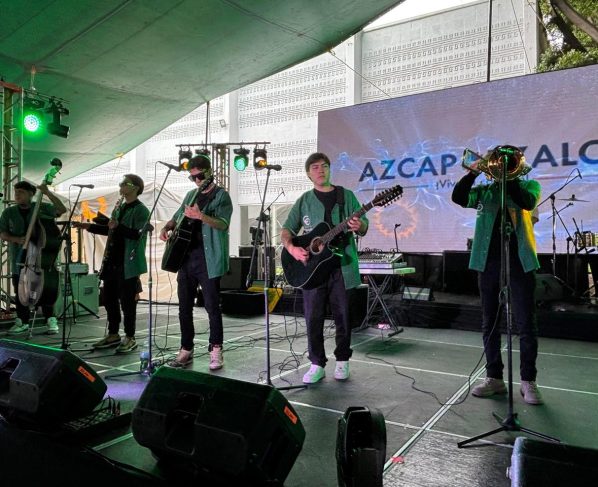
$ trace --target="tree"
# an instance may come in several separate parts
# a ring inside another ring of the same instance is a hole
[[[596,27],[598,19],[598,0],[540,0],[538,4],[542,21],[544,25],[545,47],[541,55],[537,71],[539,72],[550,71],[598,63],[598,28]]]

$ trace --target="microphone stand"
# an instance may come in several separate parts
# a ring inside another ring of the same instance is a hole
[[[270,370],[271,363],[270,356],[270,323],[269,302],[270,268],[270,259],[268,249],[268,244],[270,241],[270,235],[266,223],[270,219],[264,212],[270,210],[271,203],[265,211],[264,209],[270,175],[270,173],[273,168],[266,166],[267,172],[266,181],[261,201],[261,205],[255,237],[253,244],[252,259],[249,272],[246,281],[247,288],[251,287],[252,281],[252,271],[254,259],[259,243],[259,237],[262,224],[264,225],[263,231],[264,239],[263,237],[264,255],[263,263],[264,271],[264,307],[266,336],[266,384],[273,387]],[[301,385],[278,387],[275,389],[282,390],[301,389],[308,388],[306,384]]]
[[[148,315],[147,358],[144,357],[140,364],[140,371],[132,372],[127,372],[106,376],[106,379],[135,375],[140,375],[151,376],[160,364],[154,363],[152,351],[153,335],[154,331],[153,314],[153,301],[152,297],[153,289],[152,256],[152,233],[154,229],[150,222],[162,193],[166,182],[170,174],[174,167],[168,164],[168,169],[156,198],[145,222],[139,230],[139,234],[138,247],[144,233],[148,233],[149,251],[148,273],[149,311]],[[134,248],[129,257],[132,261],[136,254],[137,248]]]
[[[60,348],[64,350],[68,350],[70,346],[67,341],[66,337],[67,319],[68,310],[72,305],[72,323],[76,323],[77,315],[77,306],[80,306],[99,320],[99,315],[83,304],[78,301],[75,301],[72,292],[71,266],[72,258],[72,244],[71,229],[72,217],[79,200],[83,188],[79,186],[79,190],[75,202],[71,207],[71,211],[59,239],[65,242],[64,250],[65,256],[65,261],[63,265],[64,271],[63,308],[61,316],[63,325],[62,334],[62,339]],[[71,302],[67,304],[69,295],[71,298]]]
[[[500,427],[462,441],[457,443],[459,449],[470,443],[502,431],[511,432],[521,432],[550,441],[561,443],[558,439],[546,435],[521,426],[517,413],[514,412],[513,397],[512,328],[510,269],[510,236],[513,229],[511,223],[507,223],[507,171],[508,163],[506,155],[502,167],[500,184],[501,216],[501,259],[500,282],[501,290],[499,296],[503,297],[499,305],[499,315],[501,305],[505,310],[507,326],[508,392],[508,409],[507,416],[503,418],[495,412],[491,413],[500,425]],[[494,325],[499,327],[499,322]]]
[[[548,200],[552,201],[551,202],[552,224],[552,274],[561,284],[565,284],[562,280],[557,277],[556,272],[556,217],[558,213],[555,208],[555,195],[576,179],[581,177],[579,173],[575,177],[571,179],[566,181],[565,183],[536,206],[539,207]],[[559,214],[559,218],[563,224],[563,225],[568,235],[569,233],[567,229]],[[567,284],[566,286],[571,290],[572,290]]]

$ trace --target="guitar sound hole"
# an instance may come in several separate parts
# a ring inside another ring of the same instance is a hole
[[[311,241],[309,249],[310,251],[313,255],[317,255],[321,253],[324,247],[323,241],[319,238],[315,238]]]

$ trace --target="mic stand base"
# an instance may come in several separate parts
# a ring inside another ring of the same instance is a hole
[[[495,429],[457,443],[458,448],[462,448],[473,442],[503,431],[508,432],[522,432],[552,442],[560,443],[559,439],[529,429],[521,426],[516,413],[510,413],[507,417],[503,418],[494,412],[492,414],[501,426]]]

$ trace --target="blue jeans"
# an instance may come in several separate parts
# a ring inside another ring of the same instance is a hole
[[[510,290],[513,333],[519,330],[520,348],[520,375],[522,380],[529,381],[535,381],[537,372],[536,361],[538,351],[537,330],[534,295],[536,278],[535,271],[524,272],[518,256],[516,252],[510,252]],[[486,366],[487,376],[498,379],[503,379],[503,364],[501,354],[501,321],[499,316],[496,326],[493,327],[499,308],[504,317],[504,307],[499,306],[500,280],[500,258],[489,257],[485,271],[478,274],[478,282],[482,306],[482,329],[486,360]]]
[[[210,332],[209,339],[210,351],[213,345],[223,345],[223,331],[222,316],[219,299],[220,277],[210,279],[208,275],[205,252],[202,244],[201,244],[190,251],[177,275],[177,291],[179,302],[179,318],[181,333],[181,345],[183,349],[189,350],[193,348],[195,332],[193,321],[193,309],[197,295],[198,286],[201,286],[206,312],[208,313]]]
[[[326,314],[326,306],[329,302],[336,329],[336,346],[334,353],[337,361],[348,361],[352,354],[350,346],[351,340],[351,329],[348,316],[348,300],[341,269],[337,268],[329,276],[327,281],[314,289],[303,290],[303,304],[307,330],[308,342],[308,357],[311,363],[324,367],[327,361],[324,345],[323,331]]]

